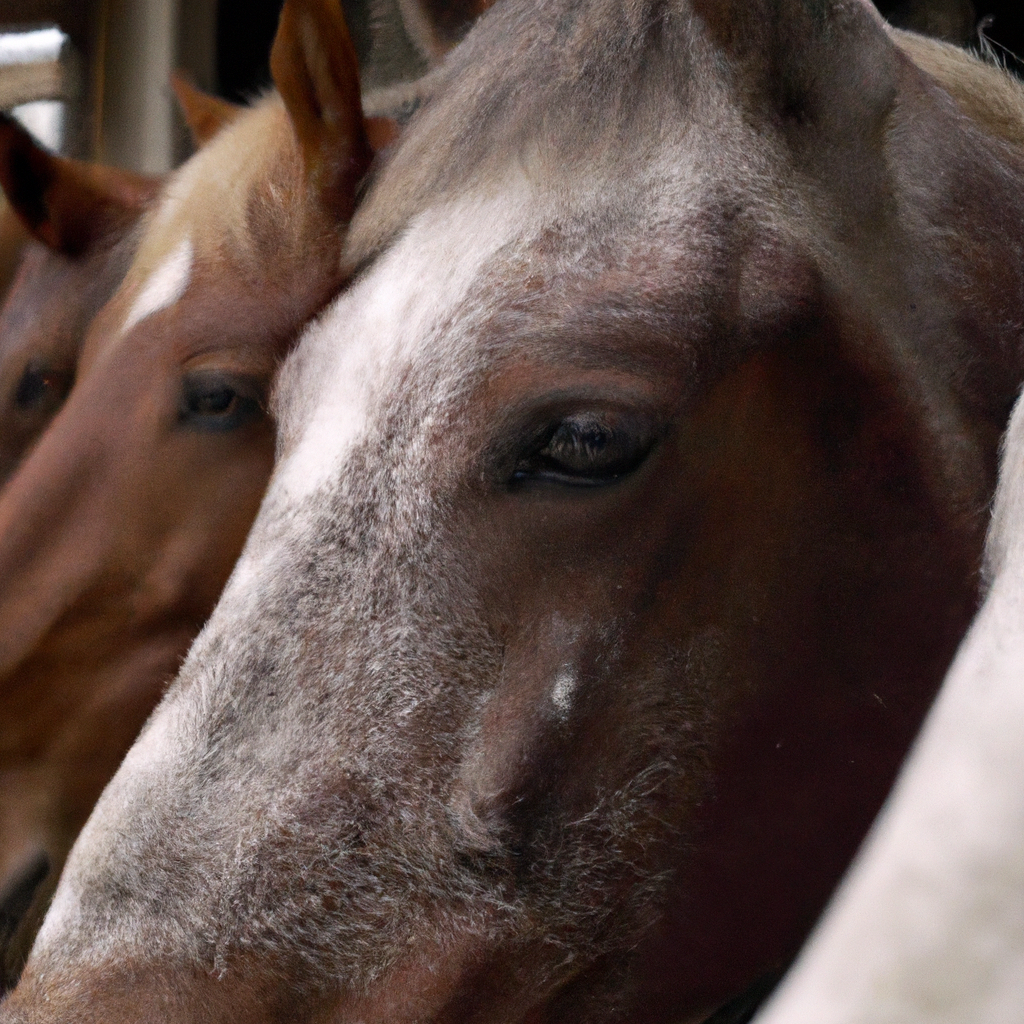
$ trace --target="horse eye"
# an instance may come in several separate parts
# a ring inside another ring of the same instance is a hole
[[[206,392],[192,393],[187,396],[188,415],[222,415],[229,412],[238,398],[237,393],[231,388],[226,386],[212,389]]]
[[[17,387],[14,398],[16,406],[23,411],[47,411],[59,407],[70,391],[73,381],[73,374],[29,364],[24,371]]]
[[[179,423],[193,429],[216,431],[228,431],[240,427],[261,413],[263,404],[261,390],[254,381],[217,371],[199,371],[188,375],[183,379],[179,413]]]
[[[618,413],[607,412],[581,414],[565,418],[543,435],[532,453],[520,461],[512,479],[519,482],[533,479],[580,485],[595,486],[615,481],[638,467],[650,451],[654,438],[650,424],[638,417]]]

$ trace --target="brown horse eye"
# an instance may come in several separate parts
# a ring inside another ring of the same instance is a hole
[[[638,467],[651,449],[654,437],[650,425],[642,418],[613,413],[587,413],[565,418],[546,433],[534,451],[519,462],[513,479],[520,482],[533,479],[572,484],[593,486],[615,481]]]
[[[41,411],[55,408],[61,404],[70,390],[72,379],[70,374],[52,369],[29,365],[24,371],[17,387],[14,398],[16,406],[23,411]]]
[[[217,371],[194,371],[183,380],[178,416],[179,423],[189,428],[208,431],[230,431],[247,423],[262,411],[261,393],[257,384],[249,379]]]
[[[222,387],[207,392],[190,395],[188,401],[189,413],[193,415],[220,415],[228,412],[237,398],[237,394],[230,387]]]

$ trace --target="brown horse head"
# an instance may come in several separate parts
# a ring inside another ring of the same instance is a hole
[[[198,154],[169,178],[146,222],[124,282],[90,324],[69,398],[0,497],[0,672],[0,878],[40,846],[58,867],[82,823],[216,601],[259,505],[274,457],[274,426],[267,409],[271,379],[299,328],[341,285],[343,230],[371,155],[361,118],[357,70],[336,0],[288,0],[275,46],[274,73],[280,92],[235,115]]]
[[[137,222],[158,188],[157,181],[110,168],[62,158],[44,150],[10,116],[0,113],[0,185],[8,198],[8,209],[24,233],[25,243],[19,250],[19,266],[0,310],[0,481],[5,481],[62,404],[73,382],[78,355],[89,323],[121,282],[130,260]]]
[[[0,1022],[395,1022],[693,1021],[794,954],[875,814],[975,606],[976,578],[1000,435],[1022,372],[1024,156],[902,52],[870,6],[847,0],[506,0],[486,13],[446,62],[433,96],[404,134],[353,219],[346,256],[361,273],[303,335],[277,382],[278,465],[244,552],[211,619],[80,836],[19,986],[0,1010]]]

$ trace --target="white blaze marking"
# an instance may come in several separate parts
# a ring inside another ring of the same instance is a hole
[[[305,359],[295,378],[301,377],[301,397],[288,388],[294,367],[285,366],[282,383],[286,416],[294,414],[289,404],[299,407],[299,441],[281,465],[274,483],[294,502],[331,478],[367,426],[374,403],[411,360],[442,358],[458,350],[466,339],[438,329],[446,314],[462,300],[488,258],[506,242],[525,230],[524,215],[534,206],[521,193],[527,183],[514,180],[501,198],[472,198],[427,212],[415,220],[399,245],[385,256],[369,278],[342,295],[303,336],[299,344]]]
[[[185,292],[191,276],[194,254],[191,239],[185,237],[152,274],[140,290],[122,328],[122,334],[126,333],[145,318],[177,302]]]
[[[164,797],[162,789],[173,776],[173,771],[181,755],[182,736],[180,704],[165,704],[160,713],[154,713],[97,803],[92,814],[83,828],[68,859],[65,871],[36,940],[40,950],[50,944],[59,946],[61,929],[73,928],[78,918],[81,894],[80,879],[92,872],[101,871],[106,857],[107,829],[111,827],[116,835],[120,823],[132,819],[132,804],[143,787],[152,794],[151,801],[156,806]]]

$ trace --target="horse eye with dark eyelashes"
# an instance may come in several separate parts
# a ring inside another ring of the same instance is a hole
[[[246,424],[262,412],[262,390],[257,382],[242,376],[207,370],[192,372],[183,379],[178,418],[180,424],[191,429],[210,431],[229,431]]]
[[[654,436],[650,423],[641,417],[615,412],[588,412],[566,417],[541,436],[539,443],[530,454],[520,460],[513,475],[513,482],[538,480],[575,485],[595,486],[612,482],[631,472],[641,464],[653,446]]]
[[[67,396],[73,383],[73,377],[71,373],[37,365],[30,364],[25,369],[19,381],[14,398],[16,406],[23,412],[37,412],[54,410],[59,407]]]

